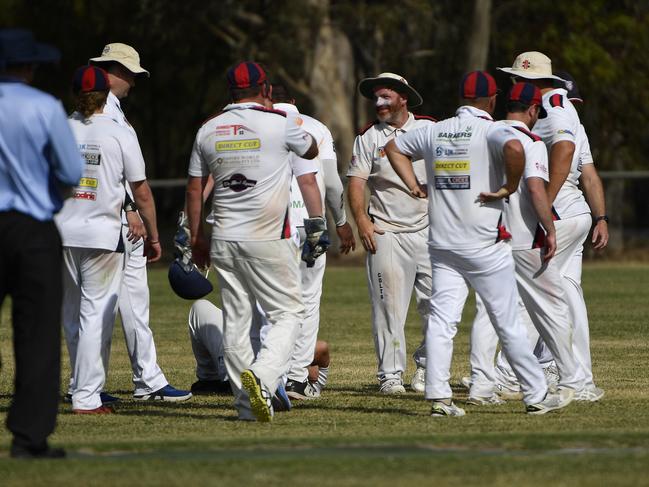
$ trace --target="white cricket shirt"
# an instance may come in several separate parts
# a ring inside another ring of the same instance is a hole
[[[352,158],[346,175],[366,179],[370,194],[368,214],[372,220],[380,229],[392,232],[416,232],[428,226],[428,207],[425,199],[413,199],[409,190],[393,169],[383,149],[391,139],[397,139],[414,130],[433,126],[435,122],[429,117],[416,116],[409,112],[406,124],[397,129],[386,123],[376,121],[359,134],[355,139]],[[418,159],[413,162],[413,168],[418,181],[423,184],[426,180],[426,171],[423,159]]]
[[[295,114],[265,108],[257,103],[234,103],[226,106],[221,113],[204,123],[197,133],[189,164],[189,176],[202,177],[212,174],[215,184],[211,212],[207,221],[213,225],[212,238],[217,240],[240,241],[268,241],[291,237],[289,211],[291,176],[295,170],[296,175],[318,171],[315,162],[302,159],[295,161],[292,168],[289,158],[292,151],[301,156],[310,148],[312,137],[299,126],[303,124],[302,118]]]
[[[478,200],[480,192],[496,192],[504,182],[504,168],[501,162],[504,143],[517,138],[512,128],[499,122],[494,122],[487,112],[468,106],[462,106],[456,111],[456,116],[408,133],[396,138],[396,145],[401,152],[415,159],[424,158],[428,185],[429,245],[435,249],[464,250],[484,248],[508,237],[502,222],[504,208],[502,200],[482,205]]]
[[[539,178],[546,182],[549,182],[548,159],[546,147],[541,138],[529,131],[528,126],[519,121],[507,120],[502,122],[515,129],[514,133],[524,147],[526,161],[523,174],[517,191],[509,196],[508,202],[505,206],[505,212],[507,229],[511,235],[511,245],[513,250],[527,250],[535,247],[535,237],[539,228],[539,220],[532,202],[526,181],[530,178]]]
[[[137,139],[129,130],[117,124],[110,116],[103,114],[96,114],[85,120],[76,111],[69,120],[70,125],[86,163],[84,174],[74,192],[74,196],[66,201],[62,211],[57,215],[56,220],[64,246],[100,249],[116,251],[121,238],[121,212],[125,195],[124,181],[135,182],[146,179],[144,162]]]

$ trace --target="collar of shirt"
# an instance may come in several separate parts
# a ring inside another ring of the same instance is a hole
[[[464,117],[469,116],[478,117],[493,121],[492,117],[489,113],[485,111],[469,105],[465,105],[459,107],[456,112],[456,116],[460,117]]]
[[[110,91],[108,95],[106,104],[116,109],[123,114],[123,112],[121,108],[121,104],[119,99],[114,95],[112,91]]]
[[[273,108],[277,110],[281,110],[285,112],[288,112],[299,113],[299,112],[298,108],[294,105],[289,103],[277,103],[273,105]]]
[[[400,132],[405,133],[410,129],[414,122],[414,117],[412,113],[408,112],[408,117],[405,123],[400,127],[396,128],[389,124],[384,122],[380,122],[376,127],[378,131],[382,132],[385,137],[389,137],[395,134]]]
[[[513,126],[517,126],[523,128],[527,131],[531,130],[526,124],[521,121],[517,120],[502,120],[502,122],[508,125]]]
[[[245,102],[243,103],[231,103],[227,105],[223,108],[223,111],[226,111],[240,109],[246,109],[252,107],[259,107],[266,108],[262,104],[255,102]]]

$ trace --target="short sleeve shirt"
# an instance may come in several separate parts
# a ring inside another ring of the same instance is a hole
[[[428,117],[419,117],[409,113],[407,122],[397,130],[386,123],[375,122],[357,136],[354,143],[352,159],[347,173],[348,177],[357,177],[367,180],[370,196],[368,213],[378,228],[392,232],[416,232],[428,226],[428,212],[426,200],[416,199],[411,196],[410,191],[392,168],[384,150],[385,145],[391,140],[402,136],[416,129],[432,126],[435,122]],[[420,158],[412,162],[415,174],[420,183],[424,184],[426,177],[425,162]]]
[[[429,244],[433,249],[466,250],[484,248],[497,242],[500,236],[504,209],[502,201],[485,204],[478,203],[478,195],[485,191],[496,192],[504,183],[504,171],[501,160],[497,156],[502,153],[504,143],[516,138],[513,129],[493,120],[488,113],[470,106],[464,106],[457,109],[456,116],[396,138],[396,145],[401,152],[415,159],[424,158],[428,187]]]
[[[146,179],[144,161],[136,137],[126,128],[119,125],[109,116],[102,114],[93,115],[87,120],[75,112],[69,121],[80,151],[86,163],[84,173],[71,198],[67,200],[62,210],[56,218],[64,246],[100,249],[115,251],[120,241],[121,229],[121,210],[125,195],[124,181],[133,182]]]
[[[189,176],[202,177],[212,173],[215,185],[211,212],[207,221],[213,225],[212,238],[217,240],[240,241],[268,241],[291,237],[289,213],[289,191],[293,171],[289,159],[292,152],[302,155],[309,149],[312,140],[310,135],[295,125],[298,123],[296,116],[280,111],[268,109],[257,103],[234,103],[226,106],[222,112],[205,123],[199,130],[196,136],[189,164]],[[299,158],[293,165],[300,172],[317,172],[317,167],[314,162]]]

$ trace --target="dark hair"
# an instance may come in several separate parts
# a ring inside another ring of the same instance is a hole
[[[291,103],[294,99],[289,89],[284,83],[280,82],[272,82],[272,98],[273,102],[278,103]]]
[[[506,109],[507,113],[521,113],[525,112],[529,109],[531,105],[525,104],[518,101],[508,101],[506,105]]]
[[[246,88],[230,88],[230,94],[233,101],[236,102],[241,99],[252,98],[259,96],[265,83],[260,85]]]
[[[94,92],[78,93],[75,102],[75,110],[84,116],[84,118],[88,118],[91,116],[100,108],[105,104],[108,95],[108,91],[92,91]]]

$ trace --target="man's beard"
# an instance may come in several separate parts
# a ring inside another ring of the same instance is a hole
[[[383,111],[380,114],[377,110],[376,114],[379,121],[385,123],[391,123],[397,121],[400,110],[392,105],[387,105],[388,110],[387,112]]]

